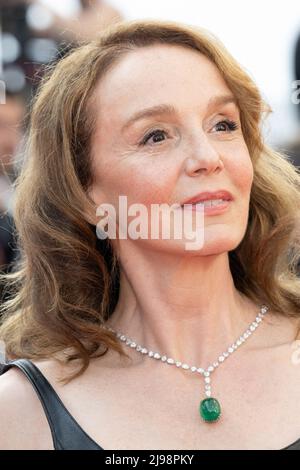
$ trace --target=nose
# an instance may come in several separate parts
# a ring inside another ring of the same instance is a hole
[[[208,137],[202,132],[201,136],[198,135],[190,144],[189,149],[189,153],[185,161],[185,169],[186,173],[190,176],[196,176],[203,173],[205,174],[209,174],[213,172],[220,172],[224,167],[223,161],[221,159],[219,154],[212,144],[209,141]]]

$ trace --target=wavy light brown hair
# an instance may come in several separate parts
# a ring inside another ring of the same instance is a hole
[[[121,21],[108,28],[94,41],[81,45],[51,67],[44,78],[33,103],[23,166],[16,182],[15,224],[21,256],[13,272],[1,278],[6,284],[10,297],[2,307],[2,325],[0,329],[0,338],[5,342],[7,357],[11,359],[22,357],[34,359],[55,357],[63,351],[66,362],[79,358],[79,369],[69,380],[83,373],[92,357],[103,355],[110,348],[126,356],[118,339],[101,327],[115,309],[119,293],[120,265],[109,240],[99,240],[87,214],[95,212],[95,205],[87,194],[93,180],[90,152],[90,143],[95,127],[96,112],[93,108],[93,93],[102,76],[119,60],[131,51],[156,44],[171,44],[193,49],[205,55],[216,65],[238,102],[243,134],[254,166],[254,177],[250,200],[248,227],[240,245],[229,253],[230,267],[236,288],[256,302],[266,304],[280,315],[300,318],[300,279],[297,275],[297,266],[300,256],[299,231],[300,191],[300,175],[287,157],[267,146],[262,138],[262,125],[265,118],[272,110],[262,97],[255,83],[224,47],[218,38],[205,29],[158,20]]]

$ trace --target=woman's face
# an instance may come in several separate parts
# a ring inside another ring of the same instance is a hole
[[[196,51],[175,45],[153,45],[130,52],[108,71],[95,90],[94,110],[97,114],[97,125],[92,140],[92,159],[94,183],[89,193],[96,205],[110,202],[118,210],[119,195],[126,195],[128,208],[133,203],[143,204],[150,211],[151,204],[180,204],[202,192],[224,189],[230,192],[234,198],[226,211],[221,214],[204,216],[204,245],[196,254],[215,254],[234,249],[243,238],[247,225],[251,185],[253,180],[253,167],[242,132],[238,106],[232,101],[216,101],[218,97],[233,96],[217,68],[209,59]],[[184,251],[186,240],[163,239],[155,240],[149,238],[132,241],[145,248],[163,251]],[[146,109],[166,105],[173,110],[161,110],[132,120],[133,116]],[[238,127],[234,130],[228,121],[234,121]]]

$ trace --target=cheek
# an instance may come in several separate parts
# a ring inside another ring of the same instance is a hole
[[[96,179],[96,183],[94,186],[94,194],[100,200],[104,199],[112,203],[117,204],[119,196],[123,195],[127,196],[128,204],[139,203],[149,207],[151,204],[168,202],[172,193],[174,182],[170,176],[170,172],[163,169],[158,165],[154,163],[150,165],[146,164],[142,165],[132,162],[130,165],[124,160],[117,165],[108,164],[98,169],[99,177],[95,173]]]
[[[126,165],[122,166],[121,174],[122,176],[114,186],[114,189],[128,196],[128,200],[132,203],[140,203],[149,206],[152,204],[157,204],[170,201],[170,197],[174,189],[174,177],[172,177],[172,171],[161,164],[156,161],[140,163],[134,162],[129,166]]]
[[[234,185],[238,188],[240,192],[245,193],[250,192],[253,180],[253,167],[251,159],[248,153],[243,156],[239,155],[239,157],[235,159],[231,159],[228,163],[227,167],[231,176],[231,179]]]

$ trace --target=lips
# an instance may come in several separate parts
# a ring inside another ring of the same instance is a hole
[[[221,199],[229,201],[233,200],[233,196],[232,195],[229,191],[225,190],[220,190],[212,192],[206,191],[208,192],[202,192],[189,199],[185,200],[181,205],[182,206],[185,204],[194,204],[208,200],[212,200]]]

